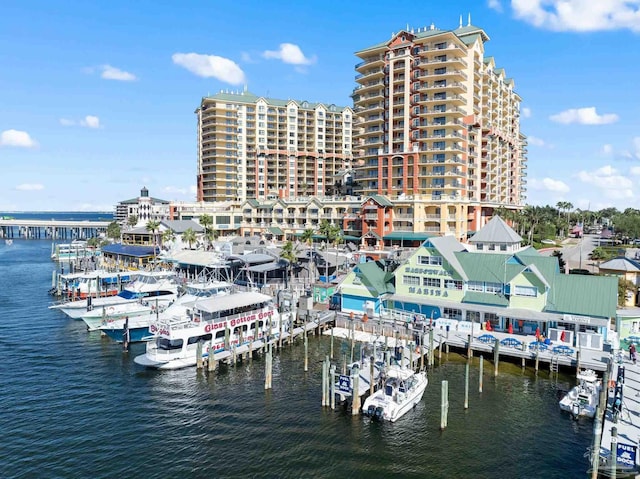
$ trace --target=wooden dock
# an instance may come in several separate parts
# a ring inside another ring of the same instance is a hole
[[[60,220],[14,219],[0,219],[0,238],[51,239],[60,239],[64,240],[79,239],[86,239],[98,236],[99,233],[104,233],[109,225],[110,221],[70,220]]]

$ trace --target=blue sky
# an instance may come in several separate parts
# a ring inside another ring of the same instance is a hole
[[[523,99],[522,131],[529,136],[528,195],[529,204],[555,204],[565,200],[580,208],[637,207],[640,194],[640,88],[640,0],[533,0],[421,1],[415,9],[388,2],[300,1],[259,2],[183,1],[58,1],[10,0],[3,3],[0,27],[0,210],[111,210],[116,202],[137,196],[144,185],[154,197],[187,202],[195,199],[196,155],[196,118],[194,112],[203,96],[223,90],[241,90],[245,84],[257,95],[351,105],[350,94],[354,86],[355,51],[390,38],[392,31],[434,25],[442,30],[458,27],[460,13],[491,36],[485,50],[515,81],[516,89]]]

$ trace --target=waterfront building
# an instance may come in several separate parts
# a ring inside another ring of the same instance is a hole
[[[380,315],[387,309],[399,310],[451,325],[453,329],[461,322],[489,325],[492,330],[505,331],[511,329],[517,333],[533,335],[538,328],[555,342],[565,332],[565,342],[589,349],[601,349],[608,336],[610,320],[616,316],[618,278],[607,276],[567,275],[560,272],[556,256],[544,257],[533,248],[520,246],[521,238],[497,215],[472,239],[471,244],[463,244],[451,236],[431,237],[389,275],[382,262],[375,266],[357,265],[338,287],[342,311]],[[393,284],[382,287],[382,282]]]
[[[149,191],[146,187],[142,187],[139,197],[126,200],[117,203],[115,207],[114,220],[122,225],[126,224],[129,217],[134,216],[138,217],[138,224],[145,224],[149,221],[158,221],[170,218],[170,202],[166,200],[155,198],[149,196]]]
[[[636,260],[631,259],[624,256],[620,256],[599,264],[598,266],[599,274],[615,276],[630,283],[633,287],[633,291],[626,291],[625,306],[635,306],[639,304],[638,297],[638,289],[640,286],[640,263]]]
[[[328,104],[294,100],[281,100],[257,96],[245,90],[239,93],[222,92],[202,98],[200,106],[196,109],[198,133],[197,200],[207,202],[258,200],[307,196],[320,196],[337,194],[346,173],[352,166],[352,138],[353,112],[351,108]]]
[[[469,18],[469,23],[454,30],[441,30],[434,27],[402,30],[382,42],[356,52],[361,61],[356,67],[358,85],[353,92],[354,109],[358,117],[353,134],[357,163],[354,180],[363,196],[377,195],[386,197],[390,204],[383,234],[402,228],[439,235],[449,234],[466,241],[467,233],[479,230],[493,214],[495,208],[519,209],[524,205],[526,186],[526,139],[520,130],[520,96],[516,93],[514,83],[491,57],[485,56],[485,43],[490,39],[484,30],[471,24]],[[377,226],[378,217],[365,217],[363,230]]]

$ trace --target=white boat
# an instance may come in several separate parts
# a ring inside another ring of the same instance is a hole
[[[602,384],[595,371],[591,370],[583,370],[577,376],[579,383],[574,387],[559,401],[559,405],[562,410],[569,412],[575,417],[584,416],[591,418],[595,417],[596,408],[599,401],[599,396]]]
[[[385,375],[386,377],[383,387],[367,398],[362,408],[363,413],[373,419],[387,420],[392,422],[396,421],[415,406],[422,398],[428,382],[425,372],[415,372],[411,369],[393,365],[386,369]]]
[[[161,316],[150,327],[150,332],[155,335],[155,339],[147,344],[145,354],[137,356],[134,360],[137,364],[147,367],[159,369],[177,369],[196,365],[198,343],[202,344],[202,351],[204,359],[213,354],[216,360],[229,358],[234,350],[237,353],[248,352],[250,344],[254,349],[264,346],[266,341],[278,338],[281,325],[284,332],[293,321],[293,313],[288,312],[280,315],[272,297],[257,292],[238,292],[231,294],[186,304],[185,314]]]
[[[49,309],[57,309],[74,319],[79,319],[91,310],[114,307],[121,304],[134,303],[142,299],[155,303],[157,302],[159,307],[165,308],[177,298],[179,283],[174,272],[158,271],[148,272],[143,270],[130,273],[136,277],[132,282],[128,283],[121,292],[114,296],[94,298],[90,302],[86,299],[72,301],[51,305]]]
[[[113,321],[137,318],[141,316],[146,316],[150,322],[151,315],[156,315],[156,306],[137,301],[110,306],[105,306],[93,309],[84,313],[81,317],[82,321],[86,324],[89,331],[99,330],[101,326],[106,325]],[[165,307],[159,307],[161,312]]]
[[[96,256],[100,255],[100,250],[94,247],[88,245],[87,241],[81,240],[75,240],[70,243],[52,245],[51,259],[60,262],[69,262],[84,258]]]
[[[156,318],[153,314],[128,317],[112,318],[106,319],[98,329],[115,341],[122,342],[125,332],[125,326],[128,333],[129,342],[151,340],[152,336],[149,330],[152,323],[160,318],[186,315],[187,309],[197,302],[208,298],[219,297],[231,293],[232,287],[230,283],[213,280],[203,282],[191,282],[186,284],[182,293],[173,304],[163,311],[155,310]]]

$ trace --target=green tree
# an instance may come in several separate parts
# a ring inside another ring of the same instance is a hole
[[[280,254],[280,258],[286,260],[288,263],[288,275],[287,275],[290,279],[289,284],[293,284],[293,267],[297,259],[297,255],[293,244],[291,241],[287,241],[283,246]],[[285,287],[289,287],[286,284]]]
[[[121,237],[121,228],[119,224],[115,221],[112,221],[107,227],[106,232],[106,236],[114,240],[119,240]]]
[[[210,232],[212,231],[213,220],[212,216],[211,216],[207,214],[204,214],[200,216],[199,221],[200,225],[204,228],[204,236],[209,242],[209,246],[211,243],[211,241],[209,241],[210,236]]]
[[[164,243],[173,242],[175,239],[175,234],[171,229],[167,229],[169,230],[164,231],[161,237],[163,245]]]
[[[146,229],[152,233],[152,240],[154,256],[154,263],[156,258],[156,253],[157,241],[156,232],[159,230],[160,222],[155,220],[149,220],[146,225]]]
[[[189,249],[192,249],[192,245],[197,239],[195,231],[191,228],[186,229],[181,236],[181,240],[189,245]]]
[[[628,280],[623,277],[618,277],[618,306],[625,306],[627,294],[631,294],[635,296],[636,292],[636,288],[632,281]]]
[[[138,216],[136,215],[132,215],[128,216],[126,223],[130,228],[133,228],[138,222]]]

